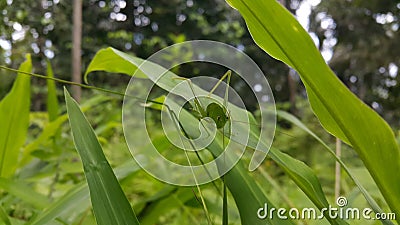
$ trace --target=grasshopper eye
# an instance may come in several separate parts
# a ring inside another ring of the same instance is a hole
[[[215,122],[217,129],[219,129],[225,126],[226,122],[230,119],[229,118],[226,114],[225,109],[218,104],[216,103],[211,103],[207,106],[206,113],[207,111],[207,116],[211,118]]]

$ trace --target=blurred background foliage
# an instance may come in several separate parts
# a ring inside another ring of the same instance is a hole
[[[82,74],[96,52],[101,48],[110,46],[137,56],[144,58],[169,45],[187,40],[205,39],[223,42],[234,46],[248,54],[261,68],[269,80],[278,108],[288,110],[297,116],[322,138],[334,147],[335,139],[323,130],[308,105],[304,88],[295,72],[282,63],[272,58],[256,46],[239,14],[222,0],[132,0],[128,1],[120,0],[104,1],[100,0],[84,0],[83,5]],[[399,137],[400,117],[400,79],[398,73],[400,45],[399,38],[400,1],[390,0],[331,0],[327,1],[309,0],[280,0],[283,5],[297,17],[313,38],[326,60],[340,79],[358,96],[385,118]],[[15,68],[23,61],[26,53],[32,53],[34,73],[46,74],[46,59],[50,59],[56,78],[71,79],[72,19],[73,15],[71,1],[59,0],[1,0],[0,5],[0,64]],[[36,159],[18,174],[19,178],[31,181],[35,190],[51,198],[57,198],[84,179],[82,167],[71,140],[68,126],[62,126],[61,135],[56,144],[51,140],[41,143],[32,154]],[[93,104],[91,109],[85,112],[96,131],[112,166],[121,165],[131,155],[124,141],[121,123],[121,99],[114,96],[108,96],[103,93],[84,90],[82,103],[89,100],[103,103]],[[283,121],[279,121],[278,130],[274,145],[310,165],[317,172],[327,196],[334,196],[334,160],[308,135]],[[260,173],[253,174],[279,206],[309,206],[310,202],[298,188],[283,173],[272,161],[268,160]],[[141,218],[146,217],[146,207],[151,206],[151,199],[158,191],[162,192],[166,185],[153,179],[142,170],[133,179],[125,178],[121,182],[128,199],[135,203],[134,208]],[[47,115],[44,111],[47,91],[45,80],[33,79],[30,130],[27,142],[34,141],[48,123]],[[176,210],[160,213],[158,219],[161,224],[188,224],[203,216],[201,207],[191,193],[189,198],[174,200],[180,202]],[[357,173],[374,197],[381,199],[379,191],[367,175],[364,167],[354,151],[344,145],[342,157]],[[96,76],[89,76],[89,84],[123,92],[130,77],[110,75],[98,72]],[[180,66],[178,74],[187,77],[204,75],[220,77],[224,72],[224,68],[200,64]],[[26,204],[2,192],[1,204],[13,206],[7,210],[8,214],[22,220],[34,216]],[[342,183],[343,192],[349,194],[357,204],[365,205],[365,201],[350,181],[344,176]],[[8,92],[15,77],[2,70],[0,74],[0,99]],[[79,224],[93,224],[93,217],[88,209],[85,213],[74,215]],[[216,210],[214,217],[218,220],[220,204],[205,188],[207,199]],[[245,97],[247,90],[240,80],[234,78],[233,87]],[[231,210],[232,224],[239,221],[237,211]],[[373,222],[359,221],[359,224],[374,224]],[[60,87],[58,95],[62,100],[62,92]],[[188,212],[182,205],[189,207],[192,211]],[[277,184],[281,189],[271,188]],[[63,149],[54,150],[54,145]],[[93,100],[94,96],[103,100]]]
[[[304,91],[296,74],[284,65],[265,54],[255,45],[240,15],[222,0],[199,1],[193,0],[160,0],[156,1],[136,0],[129,1],[119,0],[108,1],[88,0],[83,2],[82,72],[85,69],[97,50],[103,47],[110,46],[146,58],[156,51],[169,45],[187,40],[204,39],[220,41],[237,47],[249,55],[262,69],[267,74],[277,102],[290,102],[289,107],[296,114],[296,99],[305,97]],[[284,5],[296,16],[309,31],[327,61],[343,82],[362,99],[381,114],[388,122],[396,127],[400,125],[400,112],[396,108],[400,102],[399,78],[398,73],[400,43],[398,39],[400,1],[392,0],[375,0],[367,1],[351,0],[347,1],[335,0],[318,2],[318,0],[280,0]],[[0,63],[16,68],[22,61],[24,54],[28,52],[33,54],[35,72],[41,73],[45,71],[45,59],[50,58],[58,78],[70,79],[71,74],[72,22],[73,15],[71,2],[60,0],[42,0],[38,1],[26,0],[5,0],[0,3]],[[190,77],[207,71],[208,75],[223,75],[221,68],[202,68],[198,65],[184,67],[179,74]],[[125,80],[109,79],[105,76],[96,76],[96,80],[91,80],[92,84],[107,85],[125,85]],[[0,96],[5,94],[10,85],[12,77],[1,77]],[[33,106],[40,109],[42,99],[38,98]],[[236,88],[240,90],[241,84],[235,83]]]

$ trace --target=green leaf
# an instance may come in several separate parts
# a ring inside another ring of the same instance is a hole
[[[174,187],[170,186],[170,187],[167,186],[163,192],[166,192],[166,194],[159,196],[159,197],[146,202],[146,205],[139,215],[140,220],[142,225],[151,225],[155,224],[159,221],[160,217],[164,215],[173,209],[182,206],[184,203],[193,198],[193,189],[184,187],[178,189]]]
[[[29,185],[22,181],[13,180],[8,178],[4,178],[0,177],[0,188],[5,191],[17,197],[23,201],[29,203],[35,207],[39,209],[42,209],[46,207],[50,202],[47,197],[34,191]]]
[[[67,110],[72,132],[74,143],[83,163],[85,175],[88,183],[91,199],[93,209],[98,225],[139,224],[139,223],[130,205],[119,184],[117,179],[104,155],[102,149],[92,128],[77,104],[65,89],[64,91],[67,105]]]
[[[63,114],[63,115],[58,116],[55,120],[47,124],[37,138],[28,144],[24,147],[23,152],[21,159],[19,163],[19,167],[25,166],[32,158],[32,157],[31,153],[35,150],[36,150],[43,144],[55,136],[60,127],[68,118],[67,114]],[[84,112],[89,109],[96,105],[97,105],[109,99],[110,98],[106,97],[100,95],[95,97],[94,97],[87,101],[83,103],[82,104],[82,111]]]
[[[400,215],[400,205],[398,201],[400,197],[400,173],[392,173],[400,170],[400,151],[395,141],[393,132],[385,121],[375,112],[361,101],[350,91],[345,86],[335,75],[327,65],[310,37],[294,17],[275,0],[255,0],[251,1],[237,0],[227,0],[230,4],[240,12],[244,18],[255,42],[270,55],[286,63],[298,72],[306,88],[312,108],[326,130],[348,143],[355,149],[371,174],[393,212]],[[400,223],[400,217],[396,220]]]
[[[225,177],[227,185],[233,196],[237,204],[242,220],[242,224],[253,224],[266,223],[253,216],[256,211],[266,203],[272,207],[272,203],[268,199],[263,193],[256,183],[240,164],[235,166]],[[327,207],[328,203],[322,191],[321,186],[317,178],[310,168],[300,161],[280,152],[276,148],[270,151],[271,158],[277,162],[291,177],[301,189],[305,192],[318,208]],[[180,115],[182,119],[182,124],[188,131],[192,130],[193,134],[196,134],[198,120],[191,114],[184,110],[182,110]],[[251,126],[250,134],[247,146],[251,148],[256,148],[259,138],[259,133]],[[222,142],[214,142],[209,146],[209,150],[215,155],[219,155],[222,151]],[[159,81],[161,86],[170,87],[172,83],[162,83],[171,81],[176,75],[168,71],[162,80]],[[99,50],[104,54],[113,54],[119,58],[121,55],[118,50],[112,49],[112,51]],[[198,88],[197,86],[193,85],[197,94],[208,94],[203,90]],[[347,224],[340,220],[334,220],[332,224]],[[135,62],[128,60],[124,63],[134,63],[141,60],[136,58]],[[253,117],[249,113],[249,119],[254,123],[256,123]],[[241,110],[237,107],[233,107],[232,110]],[[245,126],[239,128],[246,132]],[[285,222],[279,220],[278,224]],[[237,130],[239,134],[242,130]],[[109,50],[110,48],[105,49]]]
[[[0,133],[0,177],[9,177],[13,175],[17,169],[18,157],[20,153],[20,149],[24,144],[27,134],[29,123],[30,101],[30,77],[19,72],[18,75],[11,90],[0,103],[0,122],[1,126]],[[27,53],[25,62],[21,64],[19,70],[27,72],[31,72],[32,67],[31,58]]]
[[[48,79],[47,82],[47,87],[48,91],[47,96],[47,109],[49,117],[49,121],[53,121],[58,117],[59,111],[59,107],[56,90],[55,81],[53,80]],[[47,66],[47,76],[51,78],[54,78],[54,75],[50,61],[48,59],[46,60]]]
[[[61,197],[50,204],[37,216],[29,221],[28,225],[40,225],[47,224],[56,218],[62,215],[67,215],[76,214],[81,212],[85,210],[89,207],[89,193],[88,184],[85,182],[75,186],[65,194]],[[140,170],[140,167],[136,165],[133,160],[128,160],[127,162],[115,168],[115,174],[119,180],[125,178],[130,175]]]
[[[314,133],[304,124],[298,119],[294,116],[286,112],[278,110],[277,113],[278,116],[292,123],[301,129],[309,134],[321,144],[322,144],[324,148],[328,151],[343,168],[343,169],[348,175],[358,188],[374,211],[381,214],[383,213],[383,211],[372,197],[357,178],[350,172],[350,170],[342,160],[336,156],[335,152],[321,139]],[[381,220],[383,224],[393,225],[392,221],[386,220]]]
[[[89,192],[88,187],[86,183],[83,183],[76,186],[54,202],[52,203],[43,211],[37,216],[31,219],[26,225],[40,225],[47,224],[57,217],[66,212],[68,212],[72,209],[76,210],[78,207],[82,209],[86,209],[89,205]]]
[[[0,204],[0,222],[1,222],[0,224],[9,225],[11,225],[11,221],[9,219],[7,214],[4,210],[2,206]]]
[[[274,205],[263,192],[256,181],[251,177],[249,173],[240,161],[231,170],[224,175],[224,182],[233,196],[239,211],[242,225],[273,224],[281,225],[294,223],[289,220],[282,220],[275,218],[272,220],[268,217],[262,220],[257,217],[257,212],[259,208],[264,207],[264,204],[268,204],[268,208],[274,207]],[[198,120],[190,113],[183,108],[180,112],[180,120],[185,130],[189,136],[196,137],[198,126]],[[222,138],[218,136],[207,148],[214,156],[218,156],[224,151]],[[232,155],[227,154],[224,159],[226,164],[231,165]],[[175,108],[178,106],[171,102],[170,107]]]
[[[142,64],[143,60],[139,58],[131,56],[127,54],[112,48],[105,48],[107,49],[102,49],[97,52],[93,59],[90,63],[84,75],[84,79],[85,83],[88,83],[87,77],[90,72],[97,71],[103,71],[126,74],[132,76],[137,69],[138,65]],[[148,78],[144,73],[136,73],[136,77],[141,78]]]

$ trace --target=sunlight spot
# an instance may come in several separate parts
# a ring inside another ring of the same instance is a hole
[[[258,92],[262,91],[262,86],[260,84],[256,84],[254,87],[254,89],[257,93]]]
[[[0,39],[0,47],[5,50],[11,50],[11,42],[3,39]]]
[[[357,81],[357,77],[353,75],[350,77],[350,82],[352,83],[356,83]]]
[[[395,78],[397,76],[398,70],[398,66],[396,64],[392,63],[390,63],[388,67],[389,73],[389,75],[393,78]]]
[[[123,9],[124,8],[125,8],[127,3],[125,2],[127,1],[118,1],[118,3],[119,7]]]
[[[14,22],[13,26],[14,30],[19,31],[23,30],[22,29],[22,25],[19,23],[18,22]]]
[[[54,52],[48,49],[47,48],[44,52],[45,56],[50,59],[54,58],[54,54],[55,56]]]
[[[379,104],[377,102],[373,102],[372,105],[372,106],[374,109],[378,109],[379,108]]]

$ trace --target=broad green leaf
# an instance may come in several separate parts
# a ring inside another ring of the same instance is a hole
[[[0,177],[9,177],[13,175],[17,169],[18,157],[20,153],[20,149],[23,145],[25,141],[29,124],[30,100],[30,77],[19,72],[17,77],[10,92],[4,97],[0,103],[0,123],[1,127],[0,132]],[[27,72],[31,72],[32,67],[31,58],[27,53],[25,62],[21,64],[19,70]]]
[[[70,96],[66,89],[64,90],[67,106],[67,110],[72,132],[74,142],[77,150],[82,160],[85,174],[89,188],[93,210],[98,225],[139,224],[137,219],[112,170],[111,167],[106,159],[99,143],[93,129],[83,114],[78,105]]]
[[[47,87],[48,91],[47,96],[47,109],[49,117],[49,121],[53,121],[58,117],[59,111],[59,107],[56,90],[55,81],[53,80],[48,79],[47,82]],[[50,62],[47,58],[46,64],[47,62],[47,76],[51,78],[54,78],[54,75],[52,67]]]
[[[270,55],[286,63],[298,72],[306,88],[312,108],[326,130],[348,143],[355,149],[376,182],[391,209],[395,214],[400,214],[400,205],[398,201],[400,197],[400,173],[392,173],[400,170],[400,151],[395,141],[393,132],[386,122],[374,111],[355,96],[335,75],[325,62],[309,35],[289,12],[275,0],[255,0],[251,1],[237,0],[227,0],[234,8],[238,9],[244,18],[255,42]],[[400,217],[396,220],[400,223]]]
[[[127,74],[132,76],[137,69],[137,66],[141,64],[145,60],[135,57],[133,57],[127,54],[112,48],[107,48],[101,50],[97,52],[95,56],[89,65],[84,75],[84,79],[85,83],[88,83],[87,77],[90,72],[95,71],[105,71],[110,72]],[[137,78],[147,78],[146,74],[140,73],[136,73]],[[130,61],[132,63],[126,63]]]
[[[47,197],[34,191],[29,185],[22,181],[13,180],[8,178],[4,178],[0,177],[0,189],[1,189],[17,197],[23,201],[28,203],[39,209],[42,209],[46,207],[50,202]]]

